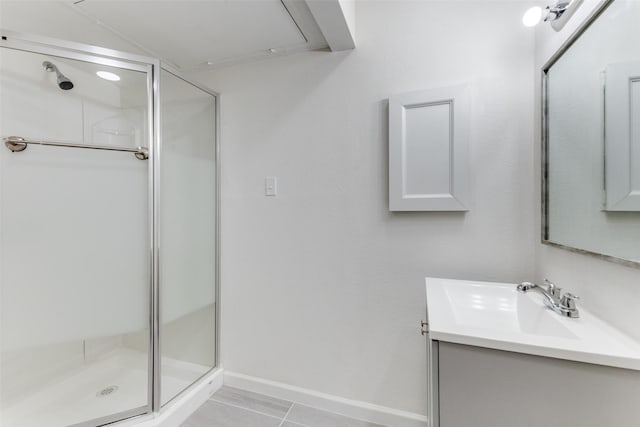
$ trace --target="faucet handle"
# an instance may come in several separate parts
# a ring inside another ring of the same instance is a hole
[[[548,291],[551,295],[555,297],[559,297],[561,294],[562,288],[557,287],[554,283],[549,280],[545,278],[544,280],[544,284],[548,286]]]
[[[561,301],[561,305],[567,308],[572,310],[576,308],[575,301],[576,300],[580,299],[579,297],[571,293],[567,292],[562,296]]]

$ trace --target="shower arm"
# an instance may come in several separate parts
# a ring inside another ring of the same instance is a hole
[[[10,136],[2,138],[6,147],[13,152],[20,152],[25,150],[29,144],[33,144],[47,146],[90,149],[113,151],[128,152],[134,153],[135,157],[140,160],[146,160],[149,156],[149,150],[145,147],[130,148],[126,147],[105,146],[95,145],[86,145],[69,143],[46,141],[32,140],[17,136]]]

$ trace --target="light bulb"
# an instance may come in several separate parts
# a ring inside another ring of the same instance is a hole
[[[528,27],[532,27],[538,24],[542,17],[542,8],[538,7],[532,7],[525,12],[522,19],[523,24]]]

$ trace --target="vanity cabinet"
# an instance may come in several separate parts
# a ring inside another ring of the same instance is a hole
[[[546,307],[541,293],[517,292],[517,284],[426,278],[427,320],[422,328],[427,339],[429,395],[429,427],[640,427],[640,343],[619,331],[579,305],[579,318],[563,317]]]
[[[436,410],[430,413],[433,427],[640,427],[640,372],[636,371],[478,347],[447,342],[429,340],[431,355],[430,372],[438,373],[432,379],[430,394],[431,406]]]

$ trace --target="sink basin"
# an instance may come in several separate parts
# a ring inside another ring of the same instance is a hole
[[[567,318],[557,314],[544,305],[543,296],[536,292],[521,293],[516,290],[516,284],[431,278],[426,278],[427,306],[430,339],[583,362],[640,370],[640,344],[579,306],[580,318]]]
[[[515,287],[499,286],[487,284],[456,281],[450,284],[444,289],[456,322],[461,325],[476,328],[498,329],[527,334],[563,337],[571,339],[578,339],[575,335],[554,317],[549,315],[549,310],[543,305],[537,303],[527,295],[517,291]],[[542,300],[542,295],[530,292],[535,296]]]

